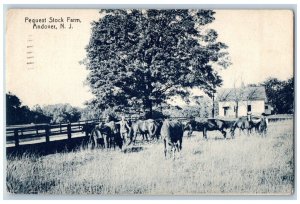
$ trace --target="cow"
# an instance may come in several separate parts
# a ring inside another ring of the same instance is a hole
[[[244,132],[245,130],[247,131],[247,135],[249,135],[251,132],[254,127],[255,129],[255,125],[254,122],[250,119],[252,118],[244,116],[239,118],[238,118],[236,122],[232,126],[230,131],[232,136],[233,136],[236,128],[238,128],[242,131]]]
[[[170,121],[169,119],[165,119],[163,123],[161,129],[161,136],[163,140],[164,144],[164,149],[165,159],[167,156],[168,148],[169,146],[172,153],[173,151],[173,159],[175,159],[175,153],[177,149],[178,153],[182,148],[182,142],[184,130],[184,126],[181,122],[177,121]]]
[[[268,118],[266,118],[263,114],[261,117],[257,119],[253,119],[252,121],[253,121],[255,131],[263,136],[266,136],[268,125]]]
[[[92,146],[91,147],[92,149],[97,148],[100,146],[104,148],[105,148],[107,144],[105,142],[106,140],[105,135],[101,134],[101,124],[99,125],[100,124],[96,125],[95,125],[91,132],[89,140],[89,142]]]
[[[83,130],[88,131],[90,131],[89,143],[92,145],[92,149],[100,147],[107,148],[112,148],[112,146],[115,150],[116,145],[122,150],[123,143],[122,139],[120,135],[120,132],[118,127],[114,121],[109,121],[111,122],[104,123],[100,122],[99,124],[89,124],[85,126],[84,126]],[[93,127],[93,128],[90,132],[91,127]]]
[[[82,129],[81,130],[82,132],[86,132],[87,136],[89,136],[92,132],[92,131],[95,127],[97,125],[96,122],[91,122],[93,123],[86,123],[82,125]]]
[[[216,130],[220,131],[223,135],[224,139],[226,139],[227,134],[226,129],[231,129],[231,128],[235,121],[229,121],[218,119],[208,119],[206,123],[204,123],[203,132],[203,136],[206,140],[207,138],[207,131],[212,131]],[[232,137],[233,139],[233,134]]]
[[[207,139],[207,131],[213,131],[217,130],[221,132],[222,134],[225,139],[227,134],[226,129],[230,129],[232,125],[233,125],[235,121],[229,121],[218,119],[211,118],[213,119],[211,119],[207,119],[203,121],[200,122],[200,121],[193,120],[187,123],[189,125],[185,127],[185,130],[189,130],[188,135],[188,136],[191,135],[192,131],[202,131],[203,133],[203,138],[206,139]]]
[[[101,134],[103,134],[107,137],[104,137],[104,141],[106,149],[107,148],[112,148],[112,146],[115,150],[116,144],[122,151],[123,142],[122,138],[120,134],[120,130],[114,121],[111,121],[103,124],[101,124],[100,129]]]
[[[262,116],[261,119],[258,129],[259,133],[263,135],[264,136],[266,136],[268,127],[268,118],[267,118],[264,116]]]
[[[128,144],[129,146],[131,143],[135,143],[138,132],[139,133],[142,135],[143,139],[144,141],[144,139],[148,140],[148,136],[146,135],[149,135],[149,138],[154,139],[154,137],[157,137],[158,139],[159,134],[158,134],[160,126],[159,123],[152,119],[148,119],[146,120],[138,120],[134,123],[132,125],[129,132],[129,136],[130,140]]]
[[[193,119],[189,120],[184,122],[182,122],[184,126],[184,131],[188,130],[186,131],[188,131],[187,136],[188,138],[191,137],[192,134],[195,126],[196,126],[196,121]]]
[[[99,146],[100,142],[98,141],[101,139],[103,139],[101,133],[99,131],[99,127],[96,122],[91,122],[93,123],[85,123],[82,127],[82,132],[85,132],[87,137],[88,137],[87,143],[88,145],[91,144],[91,148],[94,149],[94,148]],[[103,142],[102,143],[103,145]]]

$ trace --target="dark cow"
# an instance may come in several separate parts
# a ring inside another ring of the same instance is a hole
[[[173,152],[173,159],[175,159],[175,153],[177,149],[178,153],[182,148],[182,142],[184,130],[184,126],[181,122],[177,121],[171,121],[167,119],[163,122],[161,129],[161,136],[164,142],[164,153],[166,158],[167,156],[168,147],[170,147],[170,152]]]
[[[154,133],[154,138],[156,138],[158,140],[160,137],[161,128],[164,120],[162,119],[158,119],[154,121],[154,122],[156,126],[156,131]]]
[[[99,142],[100,138],[102,138],[100,134],[102,133],[98,132],[99,127],[96,122],[91,122],[93,123],[87,123],[82,126],[82,132],[85,132],[88,139],[87,143],[89,146],[90,144],[92,149],[96,147],[100,144]],[[99,141],[98,139],[99,137]]]
[[[191,125],[192,130],[198,131],[202,131],[203,132],[203,136],[206,140],[207,138],[207,131],[216,131],[214,130],[220,131],[223,135],[223,136],[225,139],[227,134],[226,130],[231,128],[235,121],[230,121],[218,119],[206,119],[206,120],[199,122],[201,121],[195,121],[195,120],[190,122],[190,127]],[[188,131],[191,132],[193,131]]]
[[[96,147],[102,146],[100,147],[105,147],[104,139],[105,141],[104,135],[101,134],[101,130],[100,126],[103,124],[98,124],[95,122],[91,122],[93,123],[87,123],[82,126],[82,132],[86,132],[86,134],[88,137],[88,145],[91,145],[91,149],[98,148]]]
[[[266,136],[268,127],[268,118],[264,117],[262,117],[260,123],[258,130],[260,134],[263,134],[261,135]]]
[[[101,134],[101,123],[100,125],[98,124],[97,126],[96,124],[91,132],[89,142],[92,146],[91,147],[92,149],[97,148],[101,146],[101,147],[105,148],[107,144],[105,143],[106,139],[105,135]]]
[[[203,130],[203,136],[206,140],[207,138],[207,131],[212,131],[216,130],[220,131],[223,135],[224,139],[225,139],[227,134],[226,129],[230,129],[234,123],[236,121],[229,121],[218,119],[208,119],[208,120],[205,124]],[[233,135],[232,136],[233,138]]]
[[[91,122],[93,123],[87,123],[83,124],[82,128],[82,132],[86,132],[87,136],[91,136],[89,135],[91,134],[93,129],[94,129],[97,124],[96,122]]]
[[[120,134],[120,130],[114,121],[110,121],[110,122],[104,124],[100,126],[100,130],[101,134],[107,135],[106,136],[104,139],[105,147],[110,148],[112,148],[112,146],[115,150],[116,145],[121,149],[122,149],[123,143],[123,141]]]
[[[154,137],[158,137],[159,136],[158,131],[159,133],[159,123],[152,119],[149,119],[145,120],[139,120],[132,124],[131,128],[129,132],[130,141],[129,144],[134,143],[135,143],[136,139],[138,133],[142,135],[143,139],[144,141],[144,139],[148,140],[148,136],[146,135],[149,135],[149,138],[154,139]]]
[[[193,132],[194,129],[195,131],[196,124],[197,122],[193,119],[189,120],[184,122],[182,122],[184,126],[184,131],[188,131],[187,136],[187,137],[191,137],[191,136]]]

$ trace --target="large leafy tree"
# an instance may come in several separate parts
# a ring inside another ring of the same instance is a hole
[[[134,10],[101,10],[100,14],[104,16],[92,23],[92,31],[89,43],[86,48],[87,56],[83,61],[90,72],[87,79],[93,94],[97,97],[91,102],[101,109],[112,107],[139,107],[149,111],[151,116],[153,106],[160,104],[173,96],[178,95],[184,99],[190,96],[189,88],[198,87],[210,96],[215,92],[215,88],[221,85],[222,81],[216,70],[220,68],[225,68],[230,64],[226,50],[227,46],[223,43],[217,41],[217,31],[207,28],[207,24],[213,22],[215,12],[211,10]]]
[[[6,124],[9,125],[25,124],[36,123],[43,123],[48,122],[52,119],[41,112],[40,111],[32,110],[27,106],[22,104],[21,100],[15,95],[14,94],[10,92],[6,94]]]
[[[267,97],[269,102],[273,108],[274,113],[279,114],[290,113],[294,113],[294,77],[291,78],[287,80],[283,81],[282,81],[276,78],[269,78],[262,83],[260,84],[265,86],[266,90]]]

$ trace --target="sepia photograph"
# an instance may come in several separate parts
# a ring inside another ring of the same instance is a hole
[[[294,26],[295,14],[292,9],[212,9],[199,7],[186,9],[137,8],[115,9],[8,9],[5,14],[5,59],[4,74],[5,114],[4,139],[5,163],[4,190],[6,195],[97,195],[101,196],[168,195],[245,195],[293,195],[295,191],[295,79]]]

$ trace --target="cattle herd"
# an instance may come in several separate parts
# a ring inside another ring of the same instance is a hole
[[[89,136],[89,143],[92,149],[101,147],[104,148],[114,148],[118,147],[122,150],[123,145],[128,146],[136,143],[137,136],[140,135],[143,140],[162,140],[164,145],[164,153],[166,158],[169,151],[175,159],[175,152],[182,150],[182,142],[184,131],[188,131],[187,137],[191,136],[193,131],[203,131],[203,139],[207,139],[207,131],[215,131],[213,130],[221,131],[225,140],[227,137],[227,130],[229,130],[231,136],[233,139],[237,128],[249,135],[254,131],[266,137],[266,133],[268,125],[268,120],[265,116],[257,117],[241,117],[236,120],[231,121],[219,119],[207,119],[204,121],[200,122],[194,119],[191,119],[187,121],[183,121],[168,119],[145,119],[147,120],[140,119],[134,122],[130,120],[126,120],[124,115],[121,120],[111,120],[107,119],[106,122],[94,123],[85,125],[82,130],[87,132]]]

